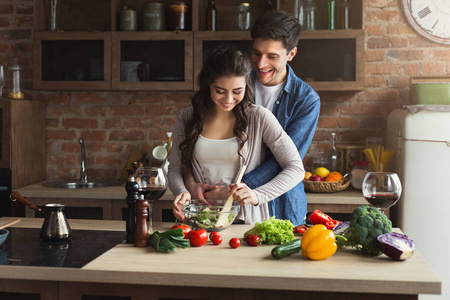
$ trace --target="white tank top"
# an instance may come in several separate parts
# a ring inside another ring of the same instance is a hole
[[[238,152],[239,146],[237,138],[235,137],[228,139],[218,140],[205,138],[201,134],[194,147],[194,155],[201,166],[206,183],[216,185],[227,185],[233,183],[239,171],[240,162]]]

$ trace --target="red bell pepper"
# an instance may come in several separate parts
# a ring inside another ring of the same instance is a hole
[[[305,226],[299,225],[301,226],[297,226],[293,228],[293,233],[296,233],[303,234],[309,229],[307,228],[309,227]]]
[[[328,228],[327,229],[331,230],[336,226],[341,223],[343,222],[336,220],[331,220],[329,221],[324,225]]]
[[[308,221],[313,224],[315,225],[317,224],[321,224],[326,225],[327,222],[332,220],[332,218],[326,214],[317,209],[308,217]]]

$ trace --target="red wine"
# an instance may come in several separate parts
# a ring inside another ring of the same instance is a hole
[[[386,209],[395,204],[395,203],[399,198],[399,196],[395,194],[372,194],[364,198],[371,204],[371,205],[377,208]]]
[[[144,188],[139,188],[138,193],[144,196],[146,200],[157,200],[161,198],[164,194],[166,190],[166,188],[162,187],[146,187]]]

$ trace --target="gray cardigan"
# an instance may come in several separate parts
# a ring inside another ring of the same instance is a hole
[[[251,171],[258,167],[265,159],[265,144],[271,151],[283,170],[269,182],[253,190],[259,199],[259,203],[256,207],[251,204],[247,204],[242,207],[237,219],[243,221],[247,224],[253,224],[269,218],[268,206],[267,202],[278,197],[298,184],[304,177],[304,172],[303,164],[297,149],[290,137],[286,134],[273,114],[263,106],[252,105],[247,108],[247,114],[249,118],[249,123],[247,129],[248,139],[241,151],[244,157],[239,164],[247,164],[246,173]],[[184,127],[185,121],[191,117],[193,108],[190,106],[184,108],[178,115],[175,124],[173,134],[173,145],[170,156],[170,162],[168,170],[169,185],[170,189],[175,196],[183,192],[188,192],[184,184],[183,170],[181,162],[181,157],[179,145],[184,139]],[[200,183],[206,183],[203,177],[202,167],[194,157],[192,161],[192,169],[195,180]]]

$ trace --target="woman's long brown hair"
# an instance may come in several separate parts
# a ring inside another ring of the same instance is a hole
[[[212,100],[210,94],[210,84],[220,77],[245,77],[246,83],[244,99],[232,110],[236,117],[236,122],[233,131],[239,142],[239,156],[243,157],[241,151],[248,138],[246,130],[248,123],[248,117],[245,111],[248,106],[254,101],[254,92],[251,83],[251,79],[250,75],[252,68],[250,60],[247,54],[235,47],[231,46],[218,46],[211,49],[204,63],[198,79],[200,88],[192,97],[191,102],[193,109],[193,113],[192,118],[187,121],[185,125],[185,139],[181,142],[179,146],[181,153],[182,162],[185,167],[190,166],[192,159],[195,144],[203,130],[204,121],[207,114],[212,112],[215,104]]]

